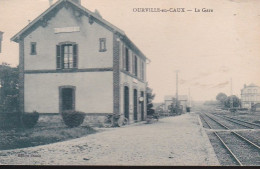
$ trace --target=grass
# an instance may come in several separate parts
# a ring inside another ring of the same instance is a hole
[[[62,121],[60,116],[44,116],[39,118],[39,120],[37,124],[34,128],[27,129],[23,128],[5,129],[0,129],[0,150],[6,150],[11,149],[31,147],[35,146],[48,144],[78,138],[97,132],[93,128],[83,123],[80,127],[72,128],[68,128]]]

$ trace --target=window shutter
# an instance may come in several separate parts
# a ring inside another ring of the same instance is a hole
[[[122,58],[123,63],[122,66],[123,66],[123,70],[125,70],[125,47],[126,46],[122,45],[122,56],[123,60]]]
[[[132,72],[135,76],[135,56],[133,52],[132,57]]]
[[[129,71],[129,63],[130,59],[129,61],[130,57],[129,59],[130,55],[129,57],[129,52],[128,48],[125,48],[125,63],[126,61],[125,70],[128,71]]]
[[[73,68],[77,68],[78,64],[77,66],[78,60],[78,45],[76,44],[74,45],[73,46]]]
[[[61,46],[60,45],[56,45],[56,65],[57,69],[61,69]]]

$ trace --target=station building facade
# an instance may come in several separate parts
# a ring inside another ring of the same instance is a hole
[[[20,101],[20,112],[30,112],[35,111],[46,114],[56,114],[66,110],[74,110],[83,112],[89,115],[96,115],[119,114],[125,116],[131,122],[145,120],[146,116],[146,90],[147,86],[146,77],[146,66],[148,59],[128,37],[123,31],[102,18],[99,13],[92,12],[82,6],[79,0],[59,0],[38,17],[30,23],[23,29],[10,39],[19,43]]]

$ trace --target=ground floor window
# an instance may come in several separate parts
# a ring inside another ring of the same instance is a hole
[[[63,111],[75,110],[75,87],[73,86],[63,86],[59,88],[60,107],[60,111],[62,112]]]

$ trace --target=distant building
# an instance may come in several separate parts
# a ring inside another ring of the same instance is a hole
[[[168,95],[164,97],[164,111],[166,112],[170,112],[170,106],[172,103],[175,104],[177,103],[173,103],[175,99],[176,98],[172,95]],[[180,107],[182,107],[184,113],[185,111],[186,113],[186,108],[188,105],[188,96],[186,95],[180,95],[178,96],[178,100],[180,103]]]
[[[165,112],[170,112],[170,106],[173,102],[173,97],[175,96],[171,95],[168,95],[164,97],[164,108],[163,108]]]
[[[241,91],[241,104],[242,108],[247,108],[251,109],[254,104],[260,103],[260,87],[255,85],[256,84],[251,84],[247,86],[245,83],[243,90],[242,88]]]
[[[0,30],[0,54],[2,51],[2,47],[3,33],[5,32],[1,32]]]
[[[186,109],[188,105],[188,96],[186,95],[180,95],[179,94],[178,99],[180,101],[180,105],[182,108],[184,113],[185,111],[186,113]]]

